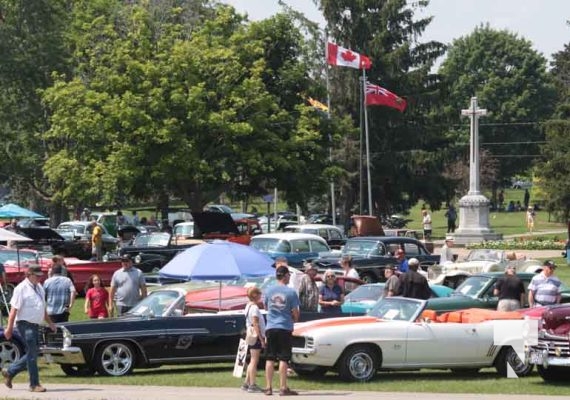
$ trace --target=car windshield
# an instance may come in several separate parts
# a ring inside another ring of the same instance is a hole
[[[275,238],[253,238],[250,245],[260,251],[265,252],[276,252],[287,253],[291,252],[291,245],[287,241]]]
[[[141,316],[166,316],[166,312],[170,310],[172,306],[176,304],[176,309],[182,310],[184,303],[184,296],[181,296],[179,292],[175,290],[158,290],[152,292],[149,296],[140,301],[137,305],[127,312],[127,314]]]
[[[154,233],[150,235],[147,246],[150,247],[164,247],[168,246],[170,239],[170,234],[165,232],[161,233]]]
[[[369,285],[364,285],[360,286],[355,289],[345,297],[345,302],[356,302],[373,300],[375,301],[379,299],[383,294],[384,284],[373,284]]]
[[[26,251],[8,250],[0,250],[0,264],[5,264],[3,263],[10,262],[17,263],[19,258],[20,261],[27,261],[36,260],[37,253],[33,252]]]
[[[467,257],[465,261],[487,261],[500,262],[502,258],[502,251],[486,249],[479,249],[477,250],[472,250]]]
[[[479,296],[484,290],[488,285],[493,278],[484,276],[471,276],[466,279],[461,285],[456,288],[452,295],[459,295],[471,297],[475,298]]]
[[[181,225],[176,225],[174,228],[174,235],[194,236],[194,224],[179,224]]]
[[[367,315],[386,320],[401,321],[414,321],[418,317],[424,306],[424,302],[419,300],[399,297],[391,297],[387,298],[384,298],[378,301],[375,305],[368,313]]]
[[[354,241],[348,240],[343,249],[343,254],[354,255],[359,256],[376,255],[380,255],[377,241],[355,240]]]
[[[140,234],[136,236],[132,244],[133,246],[140,247],[147,247],[149,242],[152,235],[148,234]]]
[[[63,231],[74,231],[78,234],[84,234],[85,232],[85,227],[84,225],[74,224],[60,224],[57,229]]]
[[[274,277],[244,277],[234,280],[230,281],[226,284],[229,286],[254,287],[264,287],[266,281],[275,280]]]

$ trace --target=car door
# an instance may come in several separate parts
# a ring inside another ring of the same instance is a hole
[[[454,365],[461,366],[467,366],[472,362],[476,361],[478,346],[476,342],[479,340],[477,330],[473,324],[449,323],[434,323],[418,322],[409,324],[406,343],[406,358],[405,365],[411,367],[432,366],[440,366],[438,365],[450,366]]]
[[[167,340],[164,347],[164,353],[170,358],[185,359],[189,360],[196,359],[210,359],[215,360],[230,359],[235,357],[241,334],[245,329],[245,319],[243,314],[191,314],[186,316],[168,317],[166,323]]]

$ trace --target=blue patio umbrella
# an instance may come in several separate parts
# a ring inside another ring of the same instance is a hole
[[[35,212],[12,203],[10,203],[0,207],[0,218],[41,218],[45,218],[45,217]]]
[[[260,277],[274,275],[275,271],[272,267],[273,261],[270,257],[249,246],[221,240],[217,240],[211,243],[204,243],[189,248],[178,254],[159,271],[159,277],[182,280],[213,280],[220,281],[220,295],[219,300],[221,309],[221,281],[236,279],[243,277]]]

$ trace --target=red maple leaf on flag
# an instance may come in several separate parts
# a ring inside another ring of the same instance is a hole
[[[357,57],[354,53],[349,50],[346,51],[341,53],[341,58],[346,61],[349,62],[353,62]]]

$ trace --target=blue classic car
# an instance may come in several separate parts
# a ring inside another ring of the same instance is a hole
[[[303,265],[304,260],[317,258],[321,253],[330,253],[330,249],[325,240],[321,237],[313,234],[301,233],[271,233],[258,235],[252,238],[250,245],[260,251],[266,254],[272,258],[285,257],[290,265],[295,267],[299,267]]]
[[[364,314],[374,307],[377,301],[383,297],[384,283],[375,283],[373,284],[365,284],[360,286],[346,296],[343,304],[341,307],[343,313],[350,313],[354,315],[359,314]],[[449,287],[441,285],[429,285],[432,293],[432,298],[439,297],[448,297],[453,291],[453,289]]]

